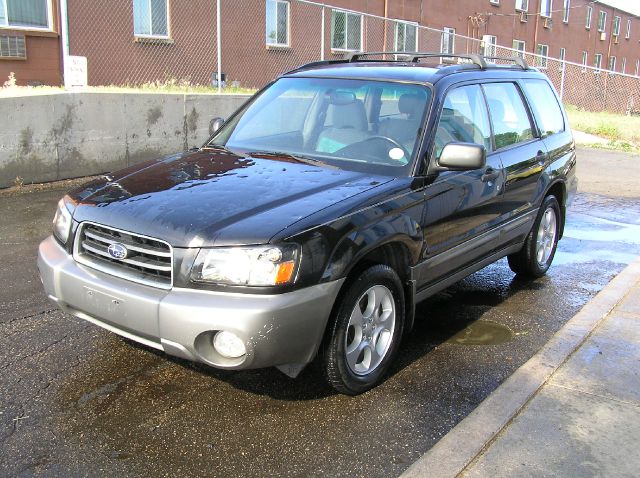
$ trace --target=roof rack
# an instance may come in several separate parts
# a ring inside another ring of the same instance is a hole
[[[350,52],[345,55],[344,62],[353,62],[358,61],[364,57],[368,56],[395,55],[404,57],[408,59],[412,62],[417,62],[421,58],[457,58],[469,60],[473,64],[477,65],[480,69],[487,69],[488,67],[486,60],[499,60],[512,62],[524,70],[528,70],[529,66],[525,60],[518,56],[507,57],[493,56],[485,56],[473,53],[469,54],[453,54],[437,52],[413,52],[384,51],[380,52]]]
[[[348,52],[343,59],[319,61],[312,62],[302,65],[284,73],[281,75],[287,75],[309,68],[317,66],[334,64],[347,63],[359,61],[364,57],[371,56],[394,55],[405,59],[387,60],[367,60],[370,61],[409,61],[414,63],[418,62],[420,58],[456,58],[468,60],[472,64],[484,70],[492,66],[485,60],[499,60],[512,62],[523,70],[531,69],[525,60],[518,56],[505,57],[497,56],[485,56],[473,53],[469,54],[452,54],[437,52],[413,52],[391,51],[382,51],[378,52]]]

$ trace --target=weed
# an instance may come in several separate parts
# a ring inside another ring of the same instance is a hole
[[[4,82],[3,85],[4,88],[12,88],[16,86],[16,81],[15,74],[14,72],[10,72],[7,81]]]

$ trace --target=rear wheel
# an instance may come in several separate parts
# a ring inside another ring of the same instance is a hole
[[[537,278],[545,274],[552,262],[556,251],[562,217],[559,204],[555,196],[549,195],[544,200],[532,229],[525,241],[523,248],[518,252],[508,256],[509,265],[512,271],[521,276]]]
[[[404,295],[401,281],[393,269],[384,265],[376,265],[364,271],[348,288],[338,305],[337,313],[329,328],[323,356],[323,370],[328,383],[341,393],[352,395],[361,393],[375,386],[382,380],[398,349],[404,323]]]

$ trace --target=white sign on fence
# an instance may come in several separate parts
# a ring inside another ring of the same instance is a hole
[[[82,56],[68,56],[65,58],[64,71],[64,82],[65,88],[81,88],[87,86],[87,58]]]

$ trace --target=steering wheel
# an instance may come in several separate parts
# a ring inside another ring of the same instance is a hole
[[[411,155],[407,149],[404,146],[394,139],[387,136],[380,135],[376,135],[367,138],[367,139],[360,141],[360,145],[361,144],[372,141],[379,140],[383,140],[389,143],[403,152],[403,157],[396,159],[389,157],[391,164],[397,164],[400,159],[405,158],[408,163]]]

